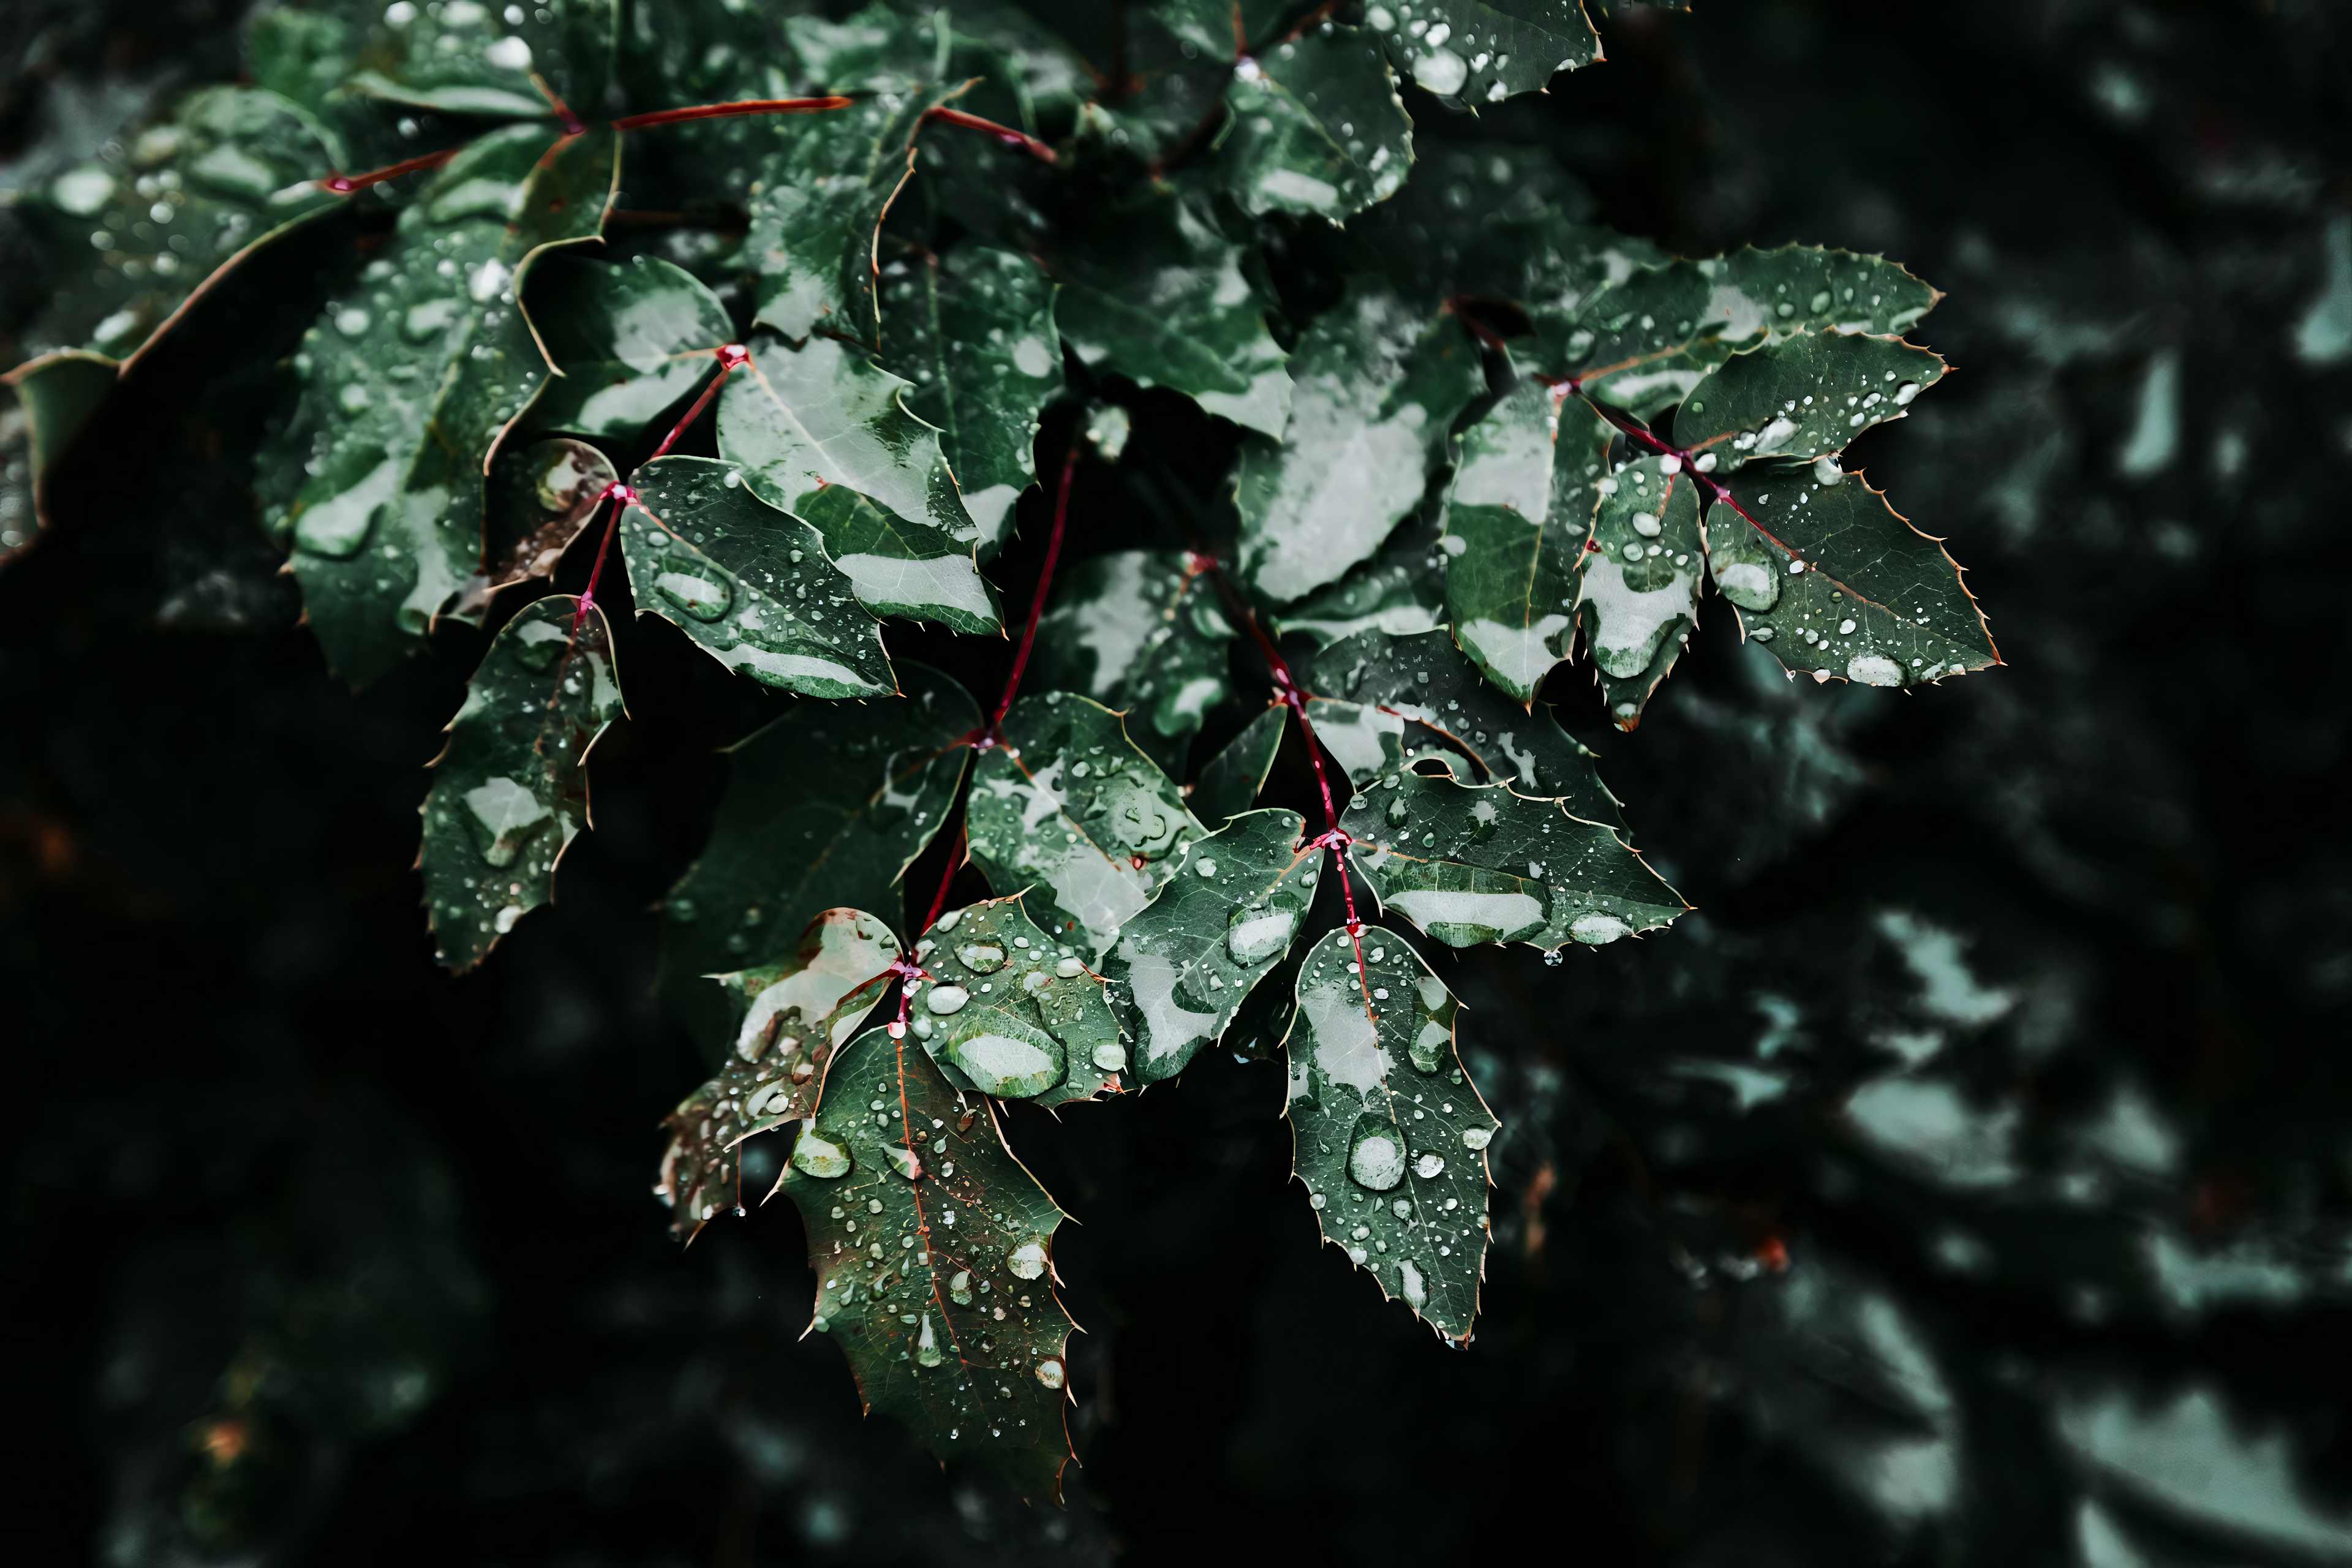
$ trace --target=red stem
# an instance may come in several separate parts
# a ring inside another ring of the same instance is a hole
[[[1033,647],[1063,541],[1078,451],[1075,441],[1066,458],[1059,479],[1054,520],[1043,571],[1034,596],[1024,633],[1002,696],[984,733],[994,737],[1013,701]]]
[[[740,345],[731,343],[719,346],[714,353],[719,363],[719,372],[658,446],[648,461],[659,458],[667,454],[680,437],[708,407],[724,385],[735,369],[750,363],[749,352]]]
[[[1734,496],[1726,484],[1696,468],[1697,450],[1678,448],[1655,435],[1630,415],[1600,403],[1584,394],[1580,379],[1570,378],[1556,384],[1556,390],[1576,396],[1601,418],[1656,455],[1675,457],[1696,486],[1707,493],[1711,500],[1727,505],[1760,534],[1793,560],[1801,558],[1798,552],[1767,530]]]
[[[925,119],[981,132],[992,136],[1005,145],[1024,151],[1050,164],[1058,163],[1057,154],[1050,145],[1024,132],[964,111],[940,106],[926,112]]]
[[[839,95],[805,99],[743,100],[656,111],[624,117],[611,121],[616,130],[625,131],[689,121],[727,117],[819,112],[848,107],[855,100]]]
[[[449,148],[357,175],[348,175],[339,172],[314,182],[321,187],[336,194],[347,194],[391,180],[414,172],[437,167],[450,161],[460,149]]]

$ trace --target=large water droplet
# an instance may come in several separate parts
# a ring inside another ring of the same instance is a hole
[[[961,1010],[969,1002],[970,993],[961,985],[933,985],[924,993],[925,1005],[931,1013],[941,1016],[950,1016]]]
[[[841,1143],[816,1132],[812,1122],[804,1122],[791,1156],[791,1163],[807,1176],[829,1180],[846,1175],[854,1163],[849,1150]]]
[[[1619,917],[1603,911],[1592,911],[1578,917],[1570,924],[1570,934],[1576,942],[1592,945],[1601,945],[1612,942],[1632,934],[1632,928]]]
[[[1008,1266],[1012,1273],[1022,1279],[1036,1279],[1044,1274],[1046,1265],[1046,1250],[1042,1241],[1031,1240],[1013,1249],[1008,1257]]]
[[[1296,911],[1284,909],[1242,909],[1230,917],[1226,942],[1229,956],[1236,963],[1248,968],[1265,962],[1288,949],[1299,920]]]
[[[1380,1124],[1360,1131],[1349,1157],[1349,1173],[1359,1184],[1373,1191],[1390,1191],[1402,1180],[1406,1165],[1406,1152],[1402,1133],[1390,1125]]]
[[[724,617],[732,605],[733,586],[723,577],[673,570],[660,573],[654,584],[659,596],[689,617],[704,623],[715,622]]]
[[[1065,1366],[1060,1358],[1050,1358],[1039,1363],[1035,1369],[1035,1377],[1048,1390],[1058,1390],[1064,1387],[1066,1377]]]
[[[989,973],[1002,968],[1006,961],[1005,950],[1002,946],[992,943],[971,943],[956,948],[955,956],[966,967],[977,973]]]
[[[921,1317],[919,1333],[916,1352],[916,1361],[923,1367],[936,1367],[941,1363],[943,1356],[937,1343],[930,1315],[927,1313]]]
[[[1750,562],[1736,562],[1722,565],[1716,574],[1717,585],[1725,597],[1738,607],[1760,613],[1770,610],[1777,602],[1780,587],[1780,581],[1767,566]]]
[[[1061,1046],[1048,1036],[1001,1016],[1001,1022],[950,1039],[942,1055],[963,1071],[982,1092],[1007,1098],[1032,1098],[1061,1081],[1066,1064]]]

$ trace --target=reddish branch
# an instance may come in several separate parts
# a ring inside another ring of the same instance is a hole
[[[1024,132],[964,111],[941,106],[931,109],[924,117],[926,121],[944,123],[988,133],[1005,146],[1026,152],[1050,165],[1058,163],[1057,154],[1050,145]]]
[[[740,100],[648,112],[617,119],[611,122],[616,130],[625,131],[698,120],[732,117],[822,112],[848,107],[856,100],[841,95],[802,99]]]

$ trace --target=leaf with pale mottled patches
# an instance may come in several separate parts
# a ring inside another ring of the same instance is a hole
[[[384,7],[359,50],[349,89],[399,104],[469,115],[549,118],[553,111],[533,79],[534,74],[584,115],[600,104],[612,71],[621,9],[617,0],[538,0],[529,9],[480,4],[427,8],[416,5]]]
[[[714,351],[734,336],[725,304],[689,272],[656,258],[638,256],[619,266],[564,258],[534,271],[526,302],[549,357],[560,374],[547,381],[524,420],[533,432],[556,432],[627,443],[639,439],[663,416],[692,397],[718,371]]]
[[[835,909],[820,912],[803,931],[797,950],[781,963],[714,977],[739,1016],[733,1047],[719,1072],[679,1103],[665,1121],[672,1136],[662,1160],[656,1194],[672,1209],[672,1234],[688,1242],[719,1209],[740,1205],[740,1144],[749,1138],[814,1114],[834,1053],[859,1026],[888,988],[901,948],[886,921],[857,910]]]
[[[1634,728],[1649,695],[1670,670],[1695,624],[1705,565],[1696,485],[1675,459],[1651,456],[1625,465],[1610,478],[1593,521],[1591,543],[1579,561],[1576,614],[1582,638],[1599,673],[1611,718],[1622,729]]]
[[[1034,887],[1032,908],[1055,939],[1091,959],[1104,952],[1121,929],[1172,876],[1184,842],[1202,836],[1176,787],[1128,737],[1119,716],[1084,696],[1052,692],[1021,698],[1004,718],[1003,745],[986,750],[976,766],[967,811],[971,854],[994,890],[1006,894]]]
[[[1234,816],[1215,834],[1189,843],[1173,876],[1151,905],[1127,921],[1105,963],[1113,995],[1134,1042],[1134,1066],[1144,1083],[1159,1082],[1180,1073],[1201,1048],[1221,1037],[1253,989],[1286,957],[1310,906],[1322,850],[1301,848],[1302,819],[1294,812],[1266,809]]]
[[[1335,26],[1310,30],[1234,68],[1223,95],[1230,117],[1219,147],[1220,172],[1235,201],[1253,216],[1276,212],[1341,222],[1390,195],[1403,183],[1412,161],[1412,122],[1399,99],[1381,47],[1363,28]]]
[[[460,972],[479,962],[521,915],[551,900],[554,870],[563,851],[589,818],[586,758],[595,741],[623,708],[604,617],[593,607],[572,634],[578,599],[553,595],[524,607],[495,637],[468,686],[467,700],[448,727],[449,735],[425,804],[421,868],[429,924],[439,939],[441,962]]]
[[[1571,816],[1561,801],[1523,798],[1503,784],[1475,784],[1408,768],[1390,773],[1354,797],[1341,819],[1355,839],[1350,863],[1386,907],[1451,946],[1516,942],[1554,951],[1571,942],[1599,945],[1672,922],[1687,907],[1609,826]]]
[[[1743,626],[1792,671],[1881,686],[1914,685],[1979,669],[2000,661],[1983,618],[1942,542],[1910,525],[1857,473],[1821,472],[1812,465],[1771,465],[1754,468],[1744,500],[1760,529],[1719,502],[1708,511],[1706,529],[1717,589],[1738,610]]]
[[[1181,776],[1187,751],[1207,711],[1230,695],[1228,668],[1234,629],[1208,579],[1183,552],[1124,551],[1074,562],[1055,581],[1051,608],[1041,621],[1033,670],[1039,685],[1079,691],[1126,714],[1129,737],[1171,776]]]
[[[1285,1041],[1288,1068],[1286,1117],[1293,1124],[1295,1173],[1307,1193],[1322,1235],[1444,1337],[1466,1341],[1476,1315],[1487,1234],[1486,1148],[1499,1124],[1464,1070],[1454,1040],[1458,1002],[1401,934],[1369,925],[1354,942],[1344,929],[1315,942],[1296,977],[1296,1011]]]
[[[1431,94],[1471,109],[1517,94],[1541,90],[1556,72],[1574,69],[1601,58],[1601,42],[1579,0],[1427,0],[1420,5],[1388,5],[1368,9],[1367,16],[1390,21],[1379,33],[1397,70]]]
[[[1122,1075],[1129,1058],[1122,1032],[1107,1001],[1103,978],[1089,970],[1068,942],[1056,940],[1029,919],[1019,894],[945,912],[917,944],[917,958],[929,978],[915,988],[911,1028],[955,1088],[1028,1100],[1046,1109],[1132,1088]]]
[[[1787,338],[1733,356],[1694,386],[1675,417],[1673,440],[1677,448],[1710,451],[1726,470],[1764,458],[1811,459],[1837,452],[1876,424],[1904,417],[1913,397],[1940,378],[1946,367],[1938,355],[1897,339],[1829,331]]]
[[[1059,1502],[1061,1469],[1072,1456],[1064,1423],[1070,1320],[1053,1291],[1051,1246],[1064,1214],[1005,1146],[986,1100],[955,1089],[915,1040],[875,1028],[837,1053],[816,1118],[803,1127],[777,1186],[800,1210],[819,1285],[810,1328],[831,1338],[847,1356],[866,1407],[905,1422],[935,1455],[996,1471],[1031,1500]]]

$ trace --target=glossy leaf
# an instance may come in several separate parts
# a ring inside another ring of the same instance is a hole
[[[1524,799],[1503,784],[1476,785],[1407,769],[1391,773],[1352,800],[1342,824],[1359,840],[1350,851],[1352,866],[1388,908],[1451,946],[1517,942],[1553,951],[1573,942],[1597,946],[1670,923],[1688,907],[1608,826],[1573,817],[1561,801]]]
[[[1292,389],[1283,353],[1265,326],[1262,302],[1240,268],[1240,251],[1192,201],[1164,189],[1097,216],[1088,237],[1052,253],[1049,268],[1062,285],[1055,307],[1060,330],[1087,366],[1192,396],[1207,412],[1279,439],[1290,413]]]
[[[1591,63],[1601,57],[1600,40],[1578,0],[1443,0],[1411,6],[1381,0],[1365,9],[1366,27],[1381,37],[1396,68],[1433,96],[1470,107],[1499,101],[1509,95],[1543,89],[1553,74]]]
[[[1622,728],[1633,729],[1649,695],[1670,670],[1696,621],[1698,595],[1705,567],[1696,486],[1675,459],[1651,456],[1624,466],[1605,481],[1588,548],[1581,554],[1576,612],[1579,627],[1600,675],[1611,718]]]
[[[549,900],[560,857],[589,817],[587,754],[623,707],[606,622],[593,607],[573,633],[578,599],[552,595],[523,608],[493,639],[453,721],[425,804],[421,864],[429,923],[439,939],[441,961],[458,972],[470,968],[526,913]]]
[[[1557,302],[1533,313],[1539,342],[1535,363],[1547,373],[1577,378],[1584,394],[1645,418],[1680,402],[1708,369],[1734,353],[1770,341],[1830,330],[1846,333],[1898,334],[1920,319],[1939,296],[1897,264],[1844,251],[1791,246],[1768,251],[1745,247],[1723,257],[1642,268],[1570,308]]]
[[[592,113],[603,99],[618,28],[619,0],[541,0],[529,9],[451,0],[436,8],[402,2],[384,8],[361,51],[352,89],[402,104],[463,114],[535,117],[550,115],[551,106],[531,79],[535,73],[582,114]]]
[[[1361,29],[1338,26],[1314,29],[1234,66],[1224,97],[1231,118],[1220,148],[1221,173],[1241,208],[1254,216],[1277,212],[1340,222],[1391,195],[1404,181],[1412,159],[1412,122],[1397,95],[1381,47]]]
[[[614,184],[619,140],[607,129],[549,143],[543,127],[525,125],[490,132],[472,142],[436,176],[352,288],[309,332],[295,363],[305,384],[285,457],[310,476],[277,524],[289,532],[309,618],[333,667],[357,684],[374,679],[412,649],[436,616],[483,568],[484,468],[503,431],[537,392],[546,363],[515,298],[539,255],[597,234]]]
[[[1839,451],[1870,426],[1905,416],[1913,396],[1939,379],[1946,366],[1936,354],[1896,339],[1830,331],[1790,338],[1731,358],[1694,386],[1674,420],[1674,442],[1679,448],[1712,451],[1726,469],[1766,457],[1811,459]]]
[[[1445,1338],[1466,1342],[1476,1316],[1486,1241],[1487,1146],[1499,1124],[1463,1069],[1454,1041],[1458,1002],[1400,934],[1369,926],[1353,943],[1344,929],[1316,943],[1297,975],[1297,1013],[1285,1042],[1289,1068],[1286,1115],[1293,1126],[1295,1173],[1306,1188],[1323,1237],[1375,1278],[1385,1298],[1399,1299]]]
[[[1230,695],[1227,675],[1234,630],[1206,574],[1193,570],[1184,552],[1122,551],[1074,563],[1056,581],[1052,608],[1040,622],[1034,669],[1038,685],[1079,691],[1125,713],[1129,737],[1171,776],[1181,775],[1187,749],[1206,711]]]
[[[1347,298],[1304,333],[1293,360],[1292,418],[1279,447],[1254,441],[1244,447],[1238,500],[1242,521],[1240,563],[1243,576],[1269,600],[1287,603],[1332,582],[1375,552],[1398,522],[1419,504],[1433,471],[1446,460],[1451,426],[1485,387],[1477,345],[1455,321],[1426,319],[1373,283],[1359,281]]]
[[[714,351],[734,337],[725,305],[692,275],[665,260],[639,255],[620,265],[566,261],[537,269],[525,301],[557,374],[547,381],[527,416],[532,429],[626,442],[640,439],[662,415],[691,396],[718,372]]]
[[[901,875],[946,822],[969,752],[956,742],[978,728],[982,715],[961,686],[929,667],[906,661],[898,668],[904,696],[851,707],[802,703],[730,750],[730,774],[706,846],[666,900],[662,989],[666,998],[715,1058],[722,1043],[734,1037],[724,1007],[700,976],[777,962],[793,949],[805,911],[842,906],[874,911],[903,931]]]
[[[1090,972],[1068,941],[1057,941],[1030,919],[1017,895],[944,912],[917,945],[918,959],[929,979],[917,983],[910,1026],[953,1086],[1000,1097],[1028,1100],[1045,1108],[1123,1090],[1128,1053],[1119,1026],[1106,1000],[1102,977]]]
[[[945,565],[925,569],[940,579],[932,602],[972,605],[982,596],[970,559],[981,531],[968,513],[940,451],[940,431],[909,413],[900,396],[910,384],[881,368],[863,351],[828,338],[813,338],[797,352],[765,333],[751,342],[752,361],[730,378],[717,405],[720,453],[742,468],[747,481],[762,500],[826,528],[812,512],[818,494],[839,488],[868,500],[888,521],[887,531],[860,544],[898,564],[936,559],[961,552],[967,564],[962,573]],[[836,549],[835,556],[854,582],[862,573]]]
[[[822,538],[810,525],[756,499],[731,463],[694,457],[667,457],[645,466],[633,476],[639,502],[624,518],[620,537],[640,613],[656,614],[677,626],[726,667],[772,687],[823,699],[864,698],[898,690],[876,618],[852,594],[850,582],[827,561]]]
[[[913,1040],[870,1029],[837,1055],[818,1116],[803,1129],[778,1186],[801,1212],[819,1286],[811,1328],[832,1338],[847,1355],[866,1407],[905,1421],[940,1459],[968,1460],[1003,1475],[1026,1497],[1058,1502],[1061,1469],[1071,1455],[1064,1424],[1070,1321],[1052,1290],[1051,1246],[1064,1215],[1004,1145],[986,1101],[959,1093]]]
[[[1587,405],[1558,400],[1548,388],[1525,383],[1465,433],[1440,546],[1451,559],[1446,576],[1446,599],[1455,640],[1500,689],[1523,703],[1532,700],[1551,668],[1569,656],[1572,642],[1577,569],[1585,543],[1611,430]]]
[[[1263,710],[1226,745],[1203,763],[1189,804],[1195,817],[1205,824],[1219,824],[1251,808],[1263,787],[1279,751],[1288,721],[1288,709],[1276,705]]]
[[[673,1211],[672,1235],[688,1242],[721,1208],[740,1206],[740,1144],[749,1138],[815,1114],[834,1053],[860,1026],[897,977],[891,966],[901,954],[898,939],[879,918],[855,910],[835,909],[821,911],[806,927],[793,953],[782,963],[715,977],[740,1015],[732,1049],[719,1072],[679,1103],[665,1122],[671,1133],[656,1192]]]
[[[1033,451],[1039,413],[1063,391],[1063,361],[1054,317],[1055,288],[1029,258],[984,246],[963,245],[940,255],[927,254],[886,270],[882,362],[912,379],[904,398],[909,411],[938,427],[942,453],[960,486],[984,554],[1001,546],[1011,531],[1014,501],[1036,477]]]
[[[1186,811],[1179,790],[1127,736],[1119,716],[1085,697],[1052,691],[1020,699],[1004,718],[1002,745],[986,750],[976,766],[967,811],[971,854],[993,889],[1007,895],[1034,887],[1031,908],[1055,938],[1091,958],[1103,952],[1122,928],[1173,877],[1183,842],[1203,832]]]
[[[1235,816],[1215,834],[1190,842],[1167,885],[1151,905],[1126,921],[1105,965],[1119,1011],[1135,1041],[1137,1074],[1148,1084],[1178,1075],[1202,1047],[1219,1039],[1253,988],[1286,958],[1309,910],[1322,851],[1301,847],[1303,820],[1294,812],[1269,809]]]
[[[993,586],[978,573],[973,546],[947,540],[936,530],[908,523],[845,487],[833,487],[805,498],[797,511],[822,537],[826,553],[859,601],[877,614],[932,621],[966,635],[985,635],[1001,630],[1002,607]]]
[[[484,595],[514,583],[551,576],[566,548],[596,516],[600,501],[618,476],[600,449],[572,438],[551,438],[520,447],[506,445],[495,459],[486,489],[484,559],[487,570],[478,589]]]
[[[1428,515],[1433,509],[1424,500],[1422,516],[1400,527],[1375,556],[1350,568],[1345,575],[1269,618],[1282,634],[1299,633],[1327,645],[1370,630],[1403,637],[1439,629],[1446,625],[1444,574],[1437,542],[1443,524]]]
[[[1909,525],[1859,474],[1778,466],[1753,470],[1754,494],[1744,498],[1760,530],[1720,503],[1710,510],[1706,526],[1717,587],[1739,611],[1744,626],[1790,670],[1880,686],[1913,685],[1989,667],[2000,660],[1981,615],[1941,542]]]
[[[1504,782],[1521,796],[1559,799],[1570,815],[1589,822],[1622,827],[1619,804],[1597,777],[1593,753],[1566,732],[1548,704],[1523,708],[1501,695],[1442,632],[1394,638],[1376,632],[1357,635],[1331,646],[1315,660],[1313,683],[1318,692],[1347,700],[1431,731],[1477,761],[1489,779]],[[1430,735],[1406,740],[1400,727],[1400,744],[1408,754],[1420,752]]]

